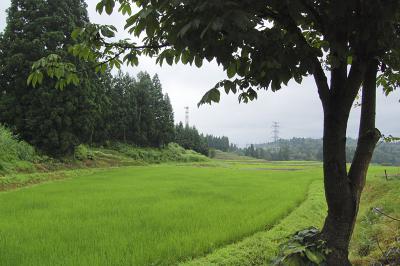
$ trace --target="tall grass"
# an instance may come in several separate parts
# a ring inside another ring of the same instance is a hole
[[[19,168],[30,167],[30,163],[34,162],[37,157],[35,149],[30,145],[24,141],[19,140],[11,131],[2,125],[0,125],[0,173],[9,171],[13,169]]]

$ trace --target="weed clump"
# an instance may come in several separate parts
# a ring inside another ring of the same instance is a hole
[[[17,169],[21,170],[31,168],[33,163],[39,158],[35,150],[31,145],[24,141],[19,140],[17,136],[13,134],[10,130],[2,125],[0,125],[0,173],[5,173]]]
[[[77,160],[81,161],[89,159],[92,160],[93,158],[94,157],[92,152],[86,145],[82,144],[75,148],[74,154],[74,158]]]

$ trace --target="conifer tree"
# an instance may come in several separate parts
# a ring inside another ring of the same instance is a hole
[[[63,155],[73,152],[74,146],[84,141],[91,141],[94,131],[95,119],[98,106],[96,102],[96,95],[101,87],[94,83],[95,78],[94,71],[68,56],[67,49],[69,45],[73,44],[70,34],[75,27],[82,27],[88,20],[85,1],[81,0],[12,0],[8,13],[7,25],[4,32],[0,37],[0,122],[12,127],[17,134],[40,149],[52,155]],[[50,79],[36,88],[27,85],[26,80],[29,74],[33,62],[50,54],[57,54],[75,63],[82,82],[78,85],[69,85],[62,90],[55,88],[54,83]]]

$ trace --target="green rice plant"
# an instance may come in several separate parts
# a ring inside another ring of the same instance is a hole
[[[277,224],[306,198],[310,183],[320,177],[321,169],[298,171],[269,171],[248,169],[245,164],[220,167],[209,167],[205,164],[170,164],[147,166],[116,168],[89,173],[85,172],[72,178],[8,192],[0,194],[0,264],[5,266],[12,265],[143,265],[172,265],[206,254]],[[184,152],[189,156],[194,156],[193,152]]]

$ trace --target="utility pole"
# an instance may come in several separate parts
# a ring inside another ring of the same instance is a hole
[[[278,143],[279,139],[279,129],[280,127],[279,122],[275,121],[272,124],[272,130],[274,149],[276,151],[278,151],[279,147]]]
[[[272,126],[273,142],[276,143],[278,142],[279,138],[279,126],[280,128],[279,122],[274,121],[272,125]]]
[[[189,108],[187,105],[185,108],[185,126],[188,127],[189,127]]]

